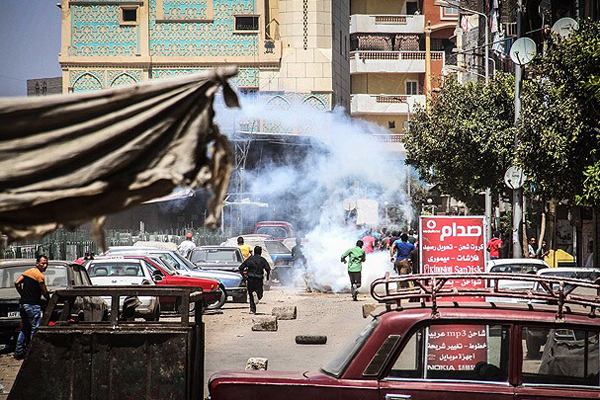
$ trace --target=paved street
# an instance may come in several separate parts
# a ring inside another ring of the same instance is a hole
[[[214,372],[226,369],[244,369],[249,357],[264,357],[269,359],[268,370],[306,370],[317,369],[334,357],[356,331],[362,328],[367,322],[362,316],[362,305],[371,299],[365,294],[359,295],[359,301],[352,302],[349,294],[315,293],[305,293],[298,289],[274,287],[269,291],[265,292],[265,296],[258,306],[258,315],[270,315],[273,306],[296,305],[298,309],[298,319],[279,321],[277,332],[253,332],[251,328],[253,315],[249,313],[248,304],[228,303],[220,310],[205,315],[206,331],[206,356],[205,383]],[[5,393],[0,394],[0,400],[5,399],[21,364],[13,359],[11,355],[0,355],[0,383],[5,387]],[[326,345],[296,345],[295,336],[300,334],[312,334],[327,335],[328,340]]]
[[[269,359],[268,370],[304,370],[317,369],[333,358],[355,332],[363,327],[367,322],[362,316],[362,305],[371,298],[361,294],[357,302],[351,301],[349,294],[302,293],[296,290],[275,287],[265,293],[265,297],[258,307],[259,314],[269,314],[274,306],[295,305],[299,308],[297,320],[278,321],[278,332],[253,332],[251,328],[253,315],[249,313],[247,305],[227,303],[219,314],[205,315],[207,340],[206,351],[206,380],[214,372],[225,369],[244,369],[247,359],[251,357],[265,357]],[[296,345],[295,336],[300,334],[313,334],[328,335],[327,345]]]

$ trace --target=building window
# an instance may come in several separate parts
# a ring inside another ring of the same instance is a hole
[[[388,128],[391,129],[395,129],[395,121],[388,121]]]
[[[413,15],[418,13],[418,6],[417,2],[407,2],[406,5],[406,14],[409,15]]]
[[[138,23],[138,11],[137,7],[126,6],[122,6],[124,7],[121,7],[121,17],[120,24],[123,25],[137,25]]]
[[[40,86],[38,82],[36,82],[35,87],[35,92],[38,96],[40,93]]]
[[[48,94],[47,93],[47,86],[46,82],[43,82],[41,91],[42,95]]]
[[[235,31],[252,31],[254,32],[259,30],[259,16],[235,16]]]
[[[444,7],[444,15],[447,16],[457,16],[459,15],[459,11],[458,8],[454,7]]]
[[[459,14],[459,12],[458,8],[452,7],[441,7],[441,18],[444,19],[457,19]]]
[[[409,95],[418,95],[418,81],[407,81],[406,84],[406,94]]]

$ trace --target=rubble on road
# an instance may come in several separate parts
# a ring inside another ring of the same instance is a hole
[[[297,318],[297,307],[295,306],[276,306],[278,307],[273,307],[272,311],[272,315],[276,317],[279,320],[292,320]]]
[[[378,308],[382,306],[381,305],[376,303],[366,303],[368,304],[363,304],[362,309],[363,318],[366,318],[374,311]]]
[[[252,331],[278,331],[277,317],[273,316],[262,316],[260,317],[256,317],[252,319],[253,326],[252,327]]]
[[[246,364],[245,370],[267,370],[268,366],[268,359],[266,358],[252,357],[253,358],[249,358]]]

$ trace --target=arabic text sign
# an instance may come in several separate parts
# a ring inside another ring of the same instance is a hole
[[[420,217],[420,232],[421,272],[426,273],[480,273],[485,271],[485,256],[484,217],[430,216],[432,217]],[[462,282],[452,282],[465,287],[484,287],[484,282],[477,280],[465,280],[466,284]]]
[[[483,325],[461,325],[439,326],[434,325],[428,328],[427,337],[427,371],[473,371],[478,362],[487,362],[488,347],[487,342],[487,326]]]

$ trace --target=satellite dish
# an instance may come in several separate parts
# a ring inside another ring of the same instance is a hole
[[[537,54],[537,47],[535,42],[531,38],[523,37],[516,40],[511,47],[510,52],[510,56],[513,61],[514,62],[519,65],[524,65],[530,62]]]
[[[505,185],[511,189],[517,189],[521,187],[527,178],[523,171],[519,168],[515,166],[511,166],[506,172],[504,177]]]
[[[564,38],[568,37],[572,32],[578,30],[579,26],[577,21],[569,17],[565,17],[560,19],[554,23],[551,29],[552,32]]]
[[[357,205],[355,200],[351,199],[344,199],[343,202],[343,207],[345,211],[351,211],[355,209]]]

